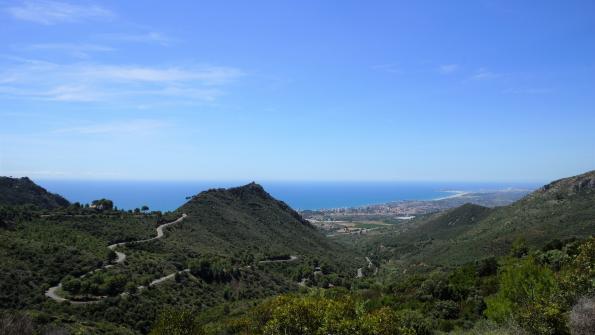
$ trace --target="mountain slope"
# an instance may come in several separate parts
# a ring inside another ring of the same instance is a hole
[[[537,190],[511,205],[489,209],[482,209],[478,206],[466,205],[424,220],[411,227],[402,230],[396,235],[389,235],[373,238],[369,243],[382,243],[389,247],[390,256],[413,262],[419,261],[438,264],[459,264],[489,256],[506,254],[515,238],[524,238],[530,246],[539,247],[554,239],[562,239],[576,237],[586,237],[595,234],[595,170],[580,175],[555,181]]]
[[[215,189],[203,192],[178,209],[177,212],[189,214],[187,220],[173,233],[176,237],[170,240],[191,244],[199,244],[201,249],[225,256],[231,256],[249,252],[258,258],[264,259],[286,255],[304,255],[317,256],[332,255],[339,258],[347,251],[337,244],[325,237],[286,204],[273,198],[259,185],[252,183],[241,187],[226,189]]]
[[[39,213],[28,208],[12,208],[17,212],[10,227],[0,229],[0,266],[5,270],[0,275],[0,310],[8,308],[37,311],[55,303],[43,295],[48,288],[62,283],[60,297],[85,300],[87,296],[110,296],[88,308],[102,312],[88,315],[81,307],[66,305],[47,311],[57,320],[76,320],[111,334],[107,327],[123,327],[145,334],[160,309],[170,307],[184,307],[197,310],[209,307],[222,308],[231,302],[243,309],[254,301],[273,295],[298,290],[301,285],[327,287],[331,285],[349,287],[359,267],[365,265],[365,259],[321,234],[286,204],[273,198],[260,186],[253,183],[241,187],[209,190],[195,196],[175,212],[162,215],[154,213],[131,213],[115,210],[97,211],[91,208],[72,207]],[[183,213],[188,215],[186,219],[167,228],[161,239],[152,239],[157,223],[178,218]],[[106,247],[113,242],[147,240],[118,246],[116,251],[127,255],[123,262],[105,267],[115,255]],[[147,287],[157,279],[168,276],[166,280],[145,290],[137,291],[138,286]],[[97,267],[102,270],[80,277]],[[121,294],[124,290],[128,293],[124,299]],[[103,311],[111,311],[106,318]]]
[[[14,206],[25,205],[32,205],[44,209],[52,209],[60,207],[65,207],[69,205],[69,203],[66,199],[59,195],[51,193],[42,188],[26,177],[20,178],[0,177],[0,205]]]

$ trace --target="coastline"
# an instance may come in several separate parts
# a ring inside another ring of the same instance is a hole
[[[456,190],[452,190],[450,191],[443,191],[446,193],[453,193],[452,195],[441,197],[430,200],[431,201],[435,201],[449,199],[455,198],[462,197],[471,193],[472,192]]]

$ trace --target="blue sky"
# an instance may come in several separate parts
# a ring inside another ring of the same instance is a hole
[[[0,1],[0,175],[66,179],[237,180],[353,180],[546,181],[595,169],[595,1],[117,1]]]

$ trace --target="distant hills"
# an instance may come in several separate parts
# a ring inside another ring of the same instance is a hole
[[[60,207],[65,207],[69,205],[69,201],[59,195],[55,194],[49,192],[26,177],[18,178],[4,177],[0,177],[0,205],[14,206],[27,205],[32,205],[44,209],[52,209]]]
[[[505,254],[515,239],[523,237],[530,246],[540,246],[554,239],[563,239],[589,236],[595,234],[595,170],[580,175],[555,181],[542,187],[513,204],[492,209],[476,205],[467,204],[445,212],[414,221],[400,228],[397,234],[388,234],[372,237],[370,243],[380,243],[388,247],[385,251],[402,260],[442,264],[460,264],[488,256]]]

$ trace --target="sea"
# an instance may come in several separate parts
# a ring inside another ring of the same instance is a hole
[[[285,202],[296,210],[312,210],[334,208],[354,207],[408,200],[430,200],[450,196],[456,191],[472,192],[477,191],[488,191],[508,189],[535,189],[541,185],[532,183],[510,183],[420,182],[304,182],[264,181],[259,183],[274,197]],[[146,205],[152,210],[170,211],[174,210],[186,202],[188,197],[212,188],[225,188],[239,186],[249,183],[242,181],[111,181],[87,180],[42,180],[33,180],[50,192],[59,194],[72,202],[89,203],[96,199],[104,198],[111,199],[119,209],[132,209]]]

